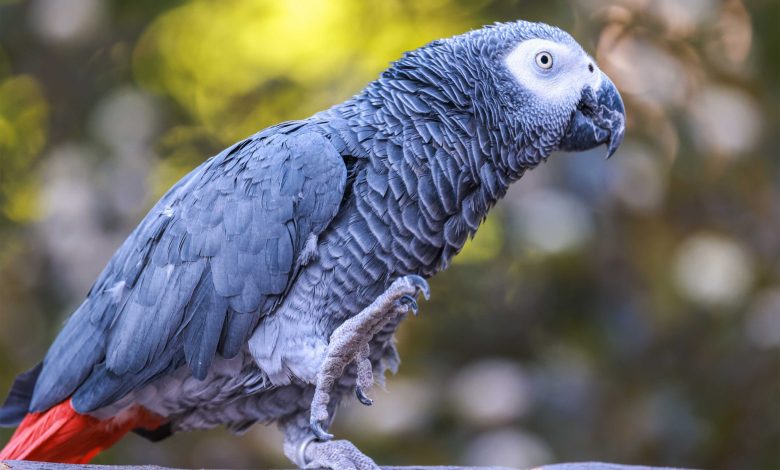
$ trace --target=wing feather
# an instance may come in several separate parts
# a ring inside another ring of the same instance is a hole
[[[204,379],[216,354],[231,357],[238,353],[259,321],[276,306],[292,281],[298,257],[308,237],[322,233],[339,210],[347,177],[343,158],[326,137],[303,124],[287,123],[234,145],[201,165],[176,185],[156,205],[116,253],[91,290],[84,304],[73,314],[50,349],[37,382],[30,410],[43,411],[71,395],[77,411],[86,412],[105,406],[146,383],[187,363],[194,377]]]

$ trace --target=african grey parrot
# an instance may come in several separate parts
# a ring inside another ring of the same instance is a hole
[[[556,150],[579,151],[606,144],[611,156],[624,138],[624,106],[614,85],[569,34],[551,26],[521,21],[494,25],[429,44],[404,55],[355,97],[309,118],[273,126],[231,146],[193,170],[166,193],[121,246],[52,345],[42,363],[17,378],[0,413],[0,424],[19,426],[0,458],[85,462],[132,429],[155,440],[174,432],[222,425],[239,432],[257,422],[277,422],[285,432],[285,453],[297,466],[342,469],[376,469],[376,464],[347,441],[333,440],[327,430],[337,404],[352,391],[366,405],[373,377],[398,366],[392,336],[401,319],[417,308],[417,293],[429,294],[426,279],[445,268],[512,183]]]

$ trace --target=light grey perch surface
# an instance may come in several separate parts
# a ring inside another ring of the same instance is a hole
[[[24,461],[2,461],[0,465],[0,470],[73,470],[77,468],[92,470],[178,470],[169,468],[156,466],[118,466],[96,465],[79,465]],[[547,465],[535,468],[534,470],[686,470],[667,467],[657,467],[635,466],[596,462],[579,462]],[[382,466],[381,470],[517,470],[507,467],[468,467],[446,466]]]

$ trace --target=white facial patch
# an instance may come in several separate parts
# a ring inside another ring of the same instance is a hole
[[[579,102],[583,88],[588,85],[597,90],[601,84],[601,73],[592,59],[576,45],[564,44],[542,39],[530,39],[519,44],[505,59],[506,66],[521,86],[530,91],[542,102],[567,106]],[[547,62],[552,60],[552,66]]]

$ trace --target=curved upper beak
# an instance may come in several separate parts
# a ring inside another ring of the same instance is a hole
[[[620,95],[616,87],[608,77],[602,73],[602,82],[598,91],[588,86],[583,90],[582,97],[573,115],[568,128],[558,148],[565,151],[582,151],[591,149],[603,144],[607,145],[607,158],[611,157],[623,141],[625,129],[625,109]]]

